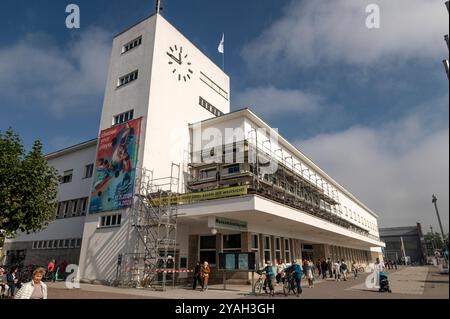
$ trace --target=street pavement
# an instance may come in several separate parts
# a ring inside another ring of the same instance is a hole
[[[66,289],[64,283],[49,283],[49,290],[48,295],[49,299],[182,299],[242,299],[264,299],[277,298],[284,299],[288,298],[293,299],[449,299],[449,275],[441,275],[436,267],[430,266],[423,266],[419,267],[401,267],[397,270],[388,270],[388,274],[392,293],[381,293],[376,289],[366,288],[365,281],[369,273],[360,274],[356,280],[350,276],[350,280],[337,282],[331,279],[325,280],[318,280],[313,288],[308,288],[306,282],[302,282],[303,294],[298,298],[294,296],[285,297],[282,293],[282,286],[276,286],[275,298],[265,295],[257,296],[251,295],[251,285],[227,285],[227,289],[223,291],[223,285],[211,285],[208,291],[204,292],[187,288],[168,289],[164,292],[142,289],[125,289],[98,285],[80,284],[80,289]]]

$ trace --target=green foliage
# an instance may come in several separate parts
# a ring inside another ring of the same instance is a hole
[[[18,231],[27,232],[36,232],[47,226],[52,219],[56,203],[56,199],[59,181],[59,177],[55,169],[49,166],[42,152],[42,145],[40,141],[36,141],[31,151],[26,153],[19,137],[12,129],[8,129],[5,133],[0,132],[0,230],[4,231],[4,235],[9,236],[14,236]]]
[[[428,242],[433,244],[435,249],[438,250],[440,250],[444,248],[445,246],[444,242],[443,242],[441,234],[436,232],[430,232],[430,231],[424,235],[425,242]],[[448,244],[448,234],[446,234],[444,239],[446,244],[447,246]]]

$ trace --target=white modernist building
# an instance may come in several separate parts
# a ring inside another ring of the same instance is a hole
[[[114,38],[100,126],[100,138],[50,155],[47,159],[66,177],[60,187],[60,206],[58,216],[68,217],[75,201],[90,196],[90,202],[105,195],[106,186],[112,177],[96,180],[101,169],[118,166],[96,158],[108,139],[110,130],[138,120],[141,126],[134,139],[139,142],[135,153],[136,181],[133,204],[118,209],[87,212],[83,202],[80,217],[56,219],[43,233],[20,236],[4,245],[6,251],[33,251],[33,242],[41,242],[39,249],[53,240],[82,239],[79,251],[79,265],[82,279],[112,281],[126,277],[128,281],[142,280],[149,271],[157,273],[157,268],[192,269],[197,261],[209,261],[214,271],[219,265],[219,254],[226,252],[254,252],[260,266],[267,260],[315,259],[328,257],[367,263],[380,255],[384,244],[379,240],[377,215],[329,176],[250,110],[246,109],[230,113],[230,79],[225,73],[159,14],[154,14]],[[165,239],[152,242],[150,230],[144,235],[143,229],[151,225],[142,223],[144,210],[159,211],[160,218],[169,211],[174,210],[165,229],[173,229],[176,236],[161,236],[161,229],[155,233]],[[248,280],[248,272],[230,272],[229,277],[238,280]],[[128,140],[128,133],[110,143],[123,145]],[[119,152],[120,163],[131,163],[129,156]],[[163,206],[164,198],[175,198],[175,204]],[[170,176],[169,183],[158,188],[158,182]],[[54,249],[46,254],[59,258],[58,251]],[[176,274],[176,279],[187,278],[187,273]],[[137,208],[144,198],[145,209]],[[93,162],[95,167],[93,181],[91,176]],[[151,186],[141,193],[143,184]],[[155,194],[159,194],[159,202],[154,201]],[[168,258],[174,261],[169,267]],[[86,178],[78,178],[81,172]],[[76,212],[81,205],[77,202]]]

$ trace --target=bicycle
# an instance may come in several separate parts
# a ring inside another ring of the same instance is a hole
[[[259,277],[255,283],[253,289],[255,293],[255,295],[260,295],[261,293],[262,288],[264,285],[263,273],[260,271],[255,272],[259,275]]]
[[[268,287],[265,287],[265,284],[266,278],[262,278],[267,276],[260,271],[255,272],[259,275],[259,278],[257,280],[254,285],[254,289],[255,295],[261,295],[263,289],[265,290],[265,294],[273,293],[271,294],[274,295],[274,291],[270,292],[269,290],[268,292]]]
[[[293,294],[298,295],[297,289],[296,282],[294,278],[294,274],[292,272],[283,278],[283,292],[285,296],[288,296],[292,290]]]

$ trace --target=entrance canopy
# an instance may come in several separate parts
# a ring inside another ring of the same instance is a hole
[[[376,247],[385,247],[384,242],[359,234],[330,222],[257,195],[244,196],[179,205],[179,224],[189,224],[191,229],[204,233],[211,229],[211,216],[243,222],[247,227],[248,232],[262,233],[284,237],[296,238],[308,243],[326,244],[366,250]],[[224,232],[229,232],[233,229],[224,227]],[[222,231],[219,226],[216,230]],[[245,231],[242,227],[239,231]]]

